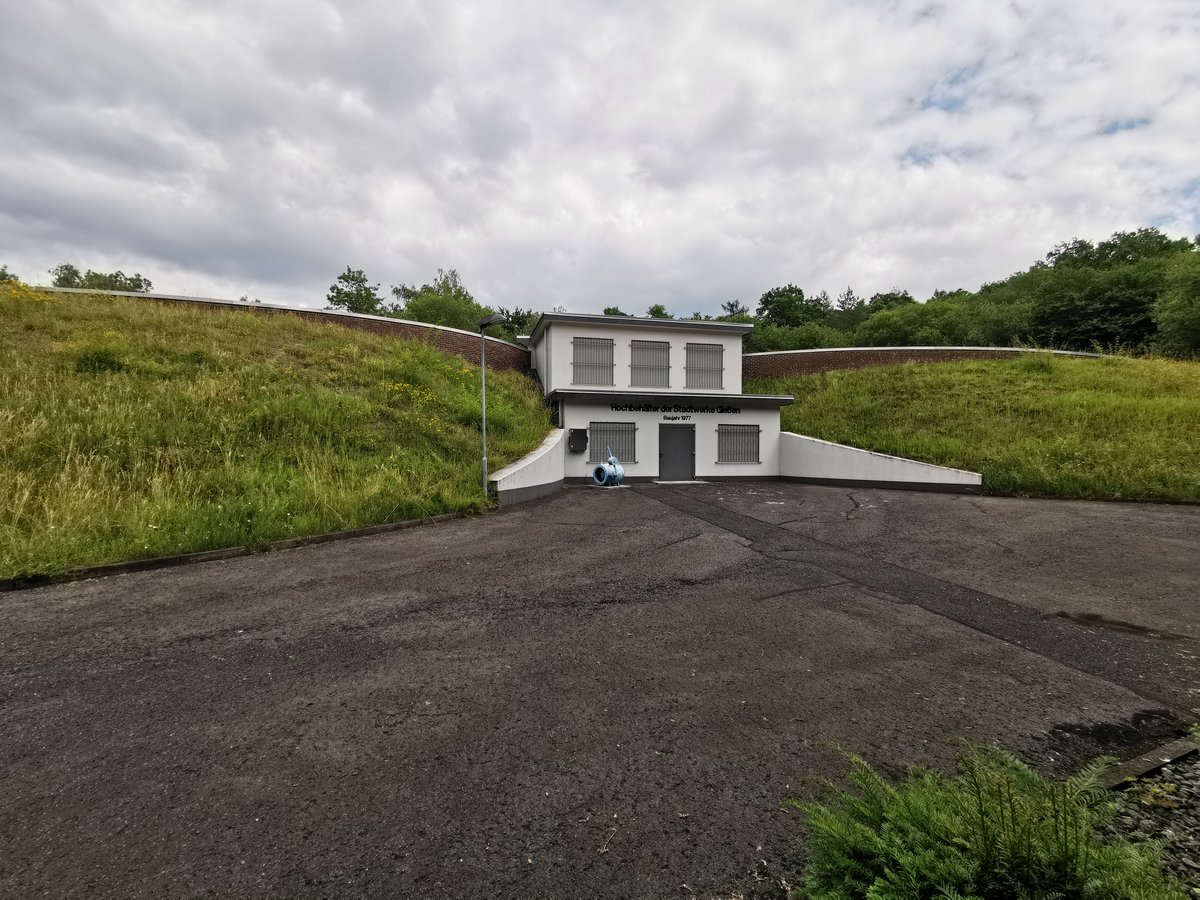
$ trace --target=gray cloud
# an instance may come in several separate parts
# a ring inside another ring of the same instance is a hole
[[[1144,0],[1134,16],[1120,0],[1080,0],[1052,5],[968,0],[956,4],[883,0],[689,5],[686,15],[649,4],[444,4],[375,2],[104,4],[48,0],[8,10],[0,41],[0,262],[33,280],[57,262],[144,272],[162,289],[321,305],[328,285],[347,263],[386,284],[429,280],[437,267],[455,267],[485,303],[594,311],[614,303],[634,312],[661,301],[677,312],[710,311],[736,296],[752,304],[765,289],[791,280],[812,291],[971,288],[1027,265],[1058,241],[1152,224],[1182,235],[1198,231],[1193,98],[1200,79],[1200,12],[1190,0]]]

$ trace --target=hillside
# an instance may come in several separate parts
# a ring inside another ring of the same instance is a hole
[[[988,493],[1077,498],[1200,501],[1200,363],[1131,358],[1075,359],[1038,355],[1011,360],[899,366],[830,373],[793,379],[748,380],[746,390],[795,394],[796,404],[782,410],[785,430],[886,453],[982,472]]]
[[[0,578],[58,572],[109,562],[264,542],[483,506],[479,475],[479,369],[425,346],[281,316],[199,309],[125,298],[53,294],[6,282],[0,285]],[[489,372],[489,457],[495,470],[536,447],[549,428],[547,411],[533,382],[515,373]]]

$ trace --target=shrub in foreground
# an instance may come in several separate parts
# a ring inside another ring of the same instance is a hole
[[[861,759],[851,756],[851,774],[858,791],[838,791],[829,803],[794,803],[805,813],[811,827],[811,861],[804,875],[808,896],[823,900],[941,898],[990,900],[1004,898],[1181,898],[1186,895],[1164,877],[1152,848],[1123,841],[1104,843],[1096,835],[1096,827],[1115,813],[1118,803],[1099,781],[1104,763],[1097,763],[1062,783],[1046,780],[1012,756],[997,749],[972,748],[961,756],[958,774],[950,779],[931,771],[915,770],[904,783],[892,786]]]

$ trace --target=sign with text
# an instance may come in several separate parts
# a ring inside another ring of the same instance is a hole
[[[613,403],[610,407],[611,412],[636,412],[686,414],[710,414],[731,415],[740,414],[742,410],[738,407],[728,406],[697,406],[688,404],[668,405],[636,404],[621,404]]]

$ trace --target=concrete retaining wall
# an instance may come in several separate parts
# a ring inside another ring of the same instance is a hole
[[[887,487],[960,493],[979,493],[982,489],[982,477],[979,473],[939,466],[899,457],[864,450],[783,431],[780,443],[780,476],[785,479],[816,483]]]
[[[1022,354],[1035,353],[1052,353],[1056,355],[1097,358],[1101,354],[1064,351],[1033,350],[1020,348],[973,347],[917,347],[839,348],[764,352],[744,354],[742,358],[744,378],[773,378],[802,376],[832,371],[891,365],[908,362],[929,363],[997,359],[1011,359]]]
[[[502,506],[523,502],[555,492],[563,486],[565,475],[565,429],[556,429],[545,439],[539,447],[516,462],[498,471],[489,477],[489,488]]]
[[[425,341],[443,351],[460,356],[478,365],[480,357],[480,340],[477,332],[382,316],[360,314],[337,310],[318,310],[269,304],[152,293],[140,293],[61,288],[45,288],[39,286],[35,289],[64,293],[97,294],[173,303],[213,309],[231,309],[259,314],[276,313],[288,314],[323,324],[330,324],[405,339]],[[497,338],[487,337],[487,367],[494,369],[527,372],[529,368],[529,351],[524,347]]]

